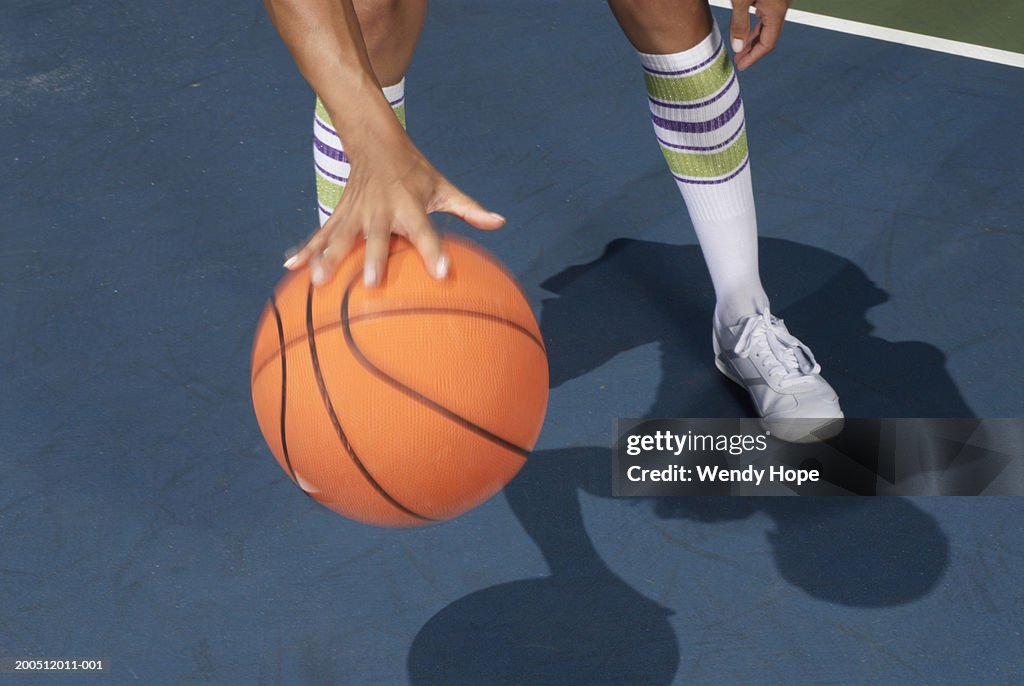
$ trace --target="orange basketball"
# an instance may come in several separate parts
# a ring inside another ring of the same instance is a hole
[[[523,465],[540,432],[547,404],[548,370],[544,343],[531,309],[513,277],[492,257],[465,239],[446,238],[444,244],[452,262],[447,279],[439,281],[428,275],[419,255],[405,239],[394,238],[383,286],[364,288],[362,278],[363,248],[348,255],[329,284],[313,289],[306,269],[285,275],[259,320],[252,355],[252,398],[259,426],[275,458],[295,484],[310,497],[345,517],[380,526],[418,526],[455,517],[487,500],[504,486]]]

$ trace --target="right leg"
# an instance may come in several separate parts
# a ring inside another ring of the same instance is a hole
[[[354,5],[373,71],[396,115],[405,127],[404,88],[404,76],[411,62],[426,15],[426,0],[354,0]],[[349,161],[322,102],[317,99],[314,129],[314,158],[320,225],[324,224],[340,200],[350,173]]]

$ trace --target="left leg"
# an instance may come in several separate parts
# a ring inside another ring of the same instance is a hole
[[[752,189],[744,112],[736,73],[706,0],[609,0],[609,4],[623,31],[640,54],[656,136],[669,167],[684,198],[715,288],[716,302],[713,330],[716,365],[726,375],[748,390],[761,416],[778,437],[799,440],[814,430],[820,437],[839,430],[835,419],[843,417],[835,393],[819,374],[820,369],[808,348],[788,332],[783,323],[772,315],[759,277],[756,216]]]
[[[764,309],[768,302],[759,278],[757,255],[757,228],[747,149],[745,118],[736,74],[705,0],[609,0],[611,10],[641,57],[655,132],[663,153],[684,198],[713,282],[717,301],[716,314],[722,324],[735,325],[742,317]]]

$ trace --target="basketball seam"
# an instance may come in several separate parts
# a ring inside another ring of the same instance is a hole
[[[404,513],[412,517],[425,521],[432,522],[437,520],[415,512],[399,502],[377,482],[357,455],[342,427],[339,419],[334,409],[321,369],[315,341],[315,330],[313,326],[313,300],[314,286],[310,284],[307,296],[306,321],[307,335],[315,378],[324,404],[336,433],[344,448],[359,471],[367,481],[385,500]]]
[[[299,483],[294,470],[287,447],[286,434],[287,382],[287,369],[284,342],[283,322],[275,300],[272,296],[269,302],[273,310],[276,321],[280,354],[281,378],[280,423],[280,435],[283,454],[291,479],[304,493],[309,494]]]
[[[506,325],[519,331],[528,337],[539,347],[542,352],[546,352],[543,342],[538,338],[527,328],[512,320],[493,314],[458,308],[437,308],[422,307],[418,308],[393,309],[357,315],[349,319],[353,323],[374,319],[411,314],[448,314],[475,317]],[[320,334],[342,326],[341,321],[335,321],[315,329],[315,333]],[[253,380],[272,362],[274,356],[270,356],[264,361],[256,366],[252,376]],[[284,344],[285,349],[302,343],[306,336],[295,338]]]
[[[366,369],[392,387],[445,417],[497,445],[517,454],[525,459],[529,451],[495,434],[465,418],[448,408],[425,396],[386,373],[371,362],[362,352],[353,337],[348,316],[348,304],[350,293],[359,278],[354,278],[346,289],[342,299],[340,316],[345,339],[351,353]]]

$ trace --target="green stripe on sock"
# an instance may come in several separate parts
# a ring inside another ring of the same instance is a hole
[[[335,208],[340,200],[345,189],[345,185],[324,176],[317,170],[315,175],[317,196],[319,203],[325,208],[333,212]]]
[[[732,65],[728,58],[727,51],[723,49],[717,59],[705,69],[689,75],[679,76],[655,76],[645,72],[647,92],[656,99],[671,102],[691,102],[709,98],[726,84],[732,73]]]
[[[316,114],[321,120],[330,125],[331,120],[327,112],[325,107],[319,97],[317,97],[315,110]]]
[[[335,128],[325,107],[319,97],[317,97],[315,110],[317,115],[322,121],[333,129]],[[405,107],[404,102],[392,108],[399,120],[403,128],[406,128],[406,118]]]
[[[683,152],[660,146],[671,171],[675,174],[693,178],[712,178],[726,175],[735,170],[741,165],[748,151],[745,129],[735,141],[725,148],[717,152],[706,154]]]

